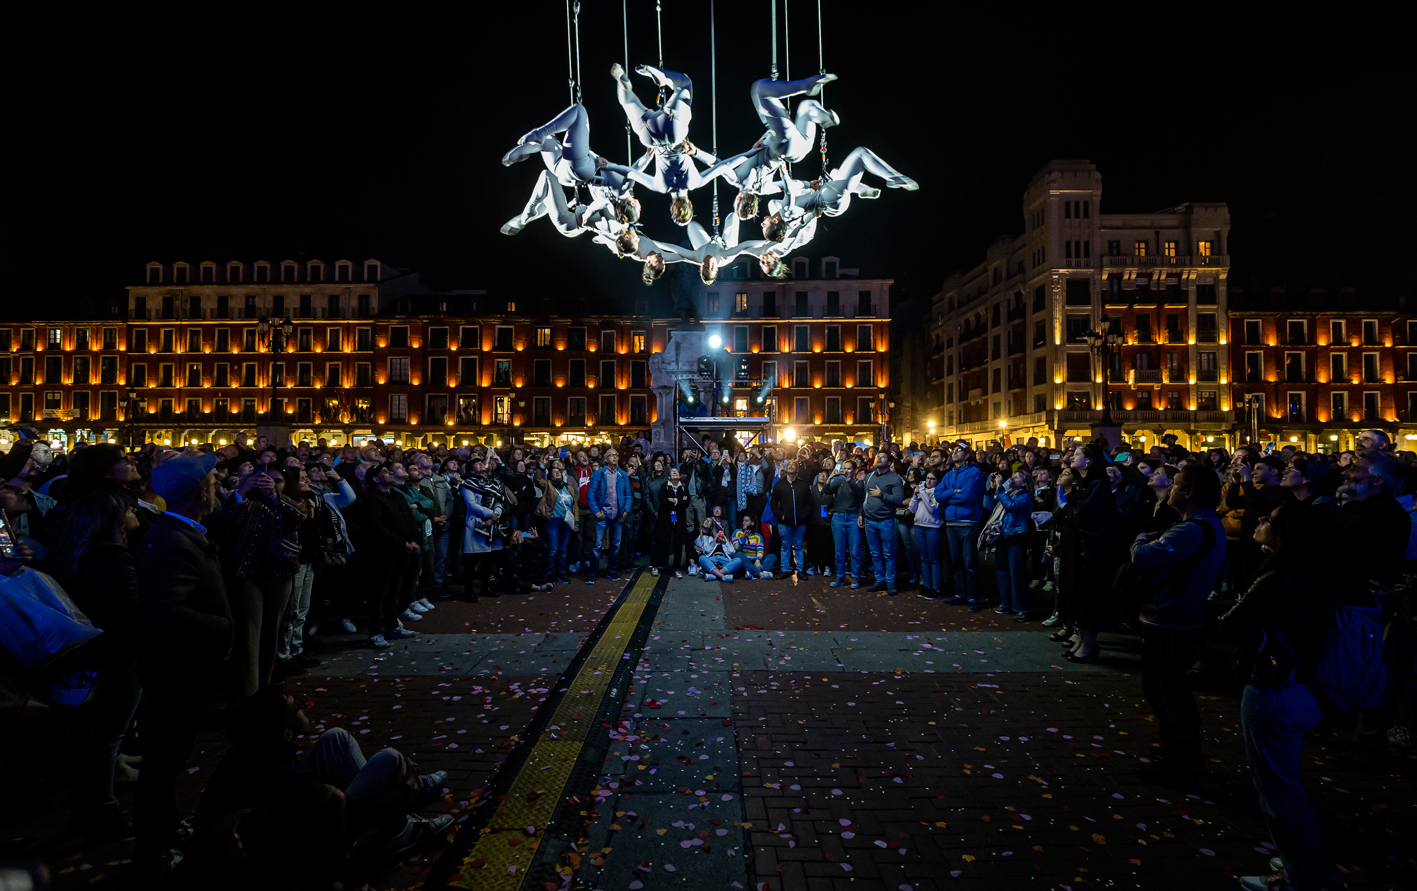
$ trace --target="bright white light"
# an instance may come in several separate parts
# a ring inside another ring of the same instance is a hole
[[[783,433],[783,440],[790,443],[796,439],[795,431],[791,428],[786,428]]]
[[[723,345],[723,341],[719,335],[712,335],[709,339],[709,345],[711,349],[718,349]]]

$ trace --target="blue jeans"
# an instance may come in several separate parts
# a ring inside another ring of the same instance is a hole
[[[1029,590],[1026,555],[1028,551],[1027,536],[1020,534],[1001,538],[996,546],[995,567],[1001,609],[1011,609],[1024,615],[1028,609],[1027,597]]]
[[[119,804],[114,793],[114,772],[120,746],[137,710],[142,692],[134,659],[107,669],[103,683],[92,698],[88,729],[88,742],[77,766],[75,789],[76,809],[118,808]]]
[[[896,523],[898,553],[902,555],[912,574],[918,579],[921,571],[921,558],[915,543],[913,532],[913,522],[898,518],[897,516]]]
[[[978,557],[977,540],[979,529],[979,523],[967,525],[945,525],[945,532],[956,597],[964,596],[970,604],[977,601],[977,567]]]
[[[1329,847],[1305,793],[1300,772],[1304,735],[1321,721],[1323,711],[1306,685],[1289,683],[1278,689],[1247,685],[1242,696],[1241,721],[1248,762],[1264,816],[1273,840],[1285,862],[1285,879],[1300,891],[1322,888],[1334,871]]]
[[[939,559],[941,530],[937,527],[924,527],[917,525],[913,527],[914,539],[920,562],[920,585],[938,592],[942,590],[943,577]]]
[[[884,582],[894,587],[896,579],[896,527],[894,517],[878,520],[866,519],[865,524],[866,540],[871,557],[877,583]]]
[[[849,553],[851,562],[850,573],[851,577],[859,581],[862,571],[861,536],[855,515],[837,513],[831,515],[831,525],[835,554],[837,579],[843,579],[847,574],[846,562]]]
[[[796,568],[798,572],[806,572],[805,541],[806,525],[789,526],[785,525],[777,525],[778,533],[780,537],[780,555],[782,566],[784,572],[790,571],[793,565],[792,548],[796,549]]]
[[[777,555],[769,554],[764,554],[762,558],[758,561],[759,568],[755,567],[752,561],[743,558],[741,562],[743,569],[750,573],[772,572],[777,565]]]
[[[617,572],[619,565],[619,559],[624,528],[624,518],[622,514],[614,519],[595,519],[595,540],[593,550],[594,563],[588,569],[588,575],[594,575],[599,566],[602,544],[605,540],[607,527],[609,528],[611,541],[607,566],[607,572]]]
[[[451,522],[446,522],[441,525],[434,523],[433,548],[433,579],[436,586],[441,589],[445,586],[450,536]]]
[[[567,553],[572,534],[570,526],[560,516],[547,520],[546,528],[552,568],[556,578],[564,578],[567,574]]]
[[[743,561],[737,556],[731,558],[720,555],[712,557],[705,555],[699,557],[698,562],[700,566],[704,571],[707,578],[712,578],[712,571],[716,568],[720,568],[730,577],[743,566]]]

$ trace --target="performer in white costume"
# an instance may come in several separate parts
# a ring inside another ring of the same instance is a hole
[[[716,280],[719,267],[732,262],[743,254],[758,257],[764,252],[777,247],[776,243],[765,240],[758,240],[740,243],[738,239],[739,221],[737,215],[731,212],[726,217],[722,235],[717,238],[711,236],[698,222],[691,222],[687,228],[692,247],[665,246],[665,262],[691,262],[700,266],[701,280],[706,284],[711,284]]]
[[[791,232],[790,226],[807,215],[823,214],[830,217],[839,216],[847,210],[854,194],[868,199],[879,197],[879,189],[863,185],[862,178],[867,171],[884,179],[888,187],[913,191],[919,188],[915,180],[898,172],[868,148],[858,147],[850,152],[840,165],[832,170],[826,178],[805,182],[790,178],[783,164],[782,177],[788,200],[770,202],[770,213],[762,222],[765,237],[781,244]]]

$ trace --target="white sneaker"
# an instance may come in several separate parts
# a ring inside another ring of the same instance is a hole
[[[661,573],[658,567],[651,567],[650,570],[652,576],[657,576]]]
[[[339,627],[346,633],[352,634],[357,632],[357,627],[350,618],[345,618],[340,620]]]
[[[676,579],[683,579],[684,575],[682,571],[676,570],[674,574]]]
[[[422,600],[415,600],[410,603],[408,609],[420,614],[428,611],[431,609],[431,605],[426,606]]]
[[[423,617],[420,613],[415,611],[411,608],[410,608],[403,611],[400,615],[400,619],[407,621],[421,621]]]
[[[770,580],[775,578],[774,572],[770,570],[765,570],[759,574],[758,579],[766,579]]]
[[[427,612],[434,609],[435,605],[432,603],[426,598],[421,598],[415,601],[413,605],[416,607],[421,607],[421,612]]]
[[[393,646],[380,633],[370,636],[367,642],[368,647],[376,649],[387,649]]]
[[[694,565],[690,565],[688,569],[688,574],[691,576],[697,576],[699,573],[698,567]]]

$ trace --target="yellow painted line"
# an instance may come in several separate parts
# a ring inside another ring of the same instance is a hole
[[[565,788],[611,681],[658,580],[646,572],[627,596],[575,676],[547,726],[561,728],[544,734],[534,745],[486,827],[465,858],[461,870],[450,879],[451,886],[486,891],[519,891],[544,832],[565,792]],[[526,827],[535,827],[536,836],[527,836]],[[559,738],[551,739],[550,732],[555,732]]]

